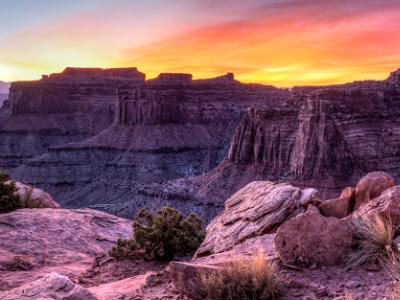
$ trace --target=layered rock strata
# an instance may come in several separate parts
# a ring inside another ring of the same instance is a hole
[[[13,83],[10,89],[9,102],[0,110],[0,169],[11,169],[19,165],[25,160],[39,155],[47,151],[52,146],[83,140],[99,132],[109,126],[114,120],[115,103],[117,99],[117,88],[122,84],[140,85],[144,83],[145,76],[134,68],[120,69],[102,69],[68,68],[61,73],[44,76],[41,80],[35,81]]]

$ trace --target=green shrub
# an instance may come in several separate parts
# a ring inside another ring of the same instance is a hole
[[[206,233],[201,229],[202,221],[196,214],[191,214],[185,219],[179,211],[167,206],[161,209],[154,215],[146,209],[141,209],[133,223],[133,229],[134,235],[132,240],[118,240],[117,244],[109,253],[112,257],[118,260],[129,259],[134,259],[141,257],[150,260],[170,260],[177,256],[193,255],[204,239]]]
[[[10,178],[8,174],[2,173],[0,171],[0,213],[6,213],[17,209],[22,208],[22,202],[20,198],[17,193],[18,189],[17,188],[13,182],[7,182],[11,179]]]

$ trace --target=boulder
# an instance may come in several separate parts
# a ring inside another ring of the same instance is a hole
[[[382,192],[391,187],[395,186],[395,182],[393,178],[389,174],[385,172],[380,171],[378,172],[373,172],[369,173],[361,179],[358,183],[356,187],[355,193],[356,201],[355,207],[356,209],[363,204],[368,202],[373,199],[381,195]]]
[[[59,204],[53,200],[52,196],[46,192],[40,189],[29,186],[20,182],[15,182],[15,184],[18,189],[18,194],[21,198],[23,202],[23,208],[60,208]]]
[[[292,265],[296,265],[304,267],[308,267],[314,264],[323,265],[336,265],[342,263],[346,253],[351,249],[352,236],[351,229],[348,220],[322,216],[316,207],[310,205],[306,213],[299,215],[287,221],[280,226],[274,241],[276,249],[281,259],[285,264]]]
[[[59,300],[97,300],[97,298],[85,288],[73,283],[68,277],[60,275],[54,272],[53,272],[40,279],[26,285],[4,292],[0,292],[0,299],[5,300],[42,300],[46,299]]]
[[[275,183],[267,181],[256,181],[247,185],[236,193],[229,199],[225,203],[225,207],[224,211],[214,218],[207,228],[206,238],[198,250],[195,256],[203,256],[212,253],[224,252],[252,237],[269,233],[275,230],[284,221],[302,211],[301,206],[309,202],[315,197],[316,191],[308,189],[303,190],[286,183]]]
[[[333,199],[322,201],[318,207],[319,210],[323,216],[330,217],[343,218],[347,216],[353,211],[354,207],[354,202],[355,198],[350,196],[351,197],[345,197]]]
[[[200,276],[202,272],[203,273],[218,270],[219,267],[215,266],[207,265],[196,264],[176,261],[177,262],[171,262],[169,266],[169,270],[170,276],[174,285],[177,290],[195,300],[199,299],[205,299],[207,294],[202,285]]]
[[[363,215],[378,214],[385,217],[389,217],[392,221],[394,226],[396,227],[400,225],[400,186],[395,186],[386,190],[378,197],[373,199],[369,202],[361,207],[355,212],[355,216],[359,215]]]

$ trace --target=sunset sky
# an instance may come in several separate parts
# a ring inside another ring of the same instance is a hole
[[[0,80],[10,81],[37,79],[42,74],[61,71],[67,66],[107,67],[136,66],[151,79],[161,72],[192,72],[195,78],[204,78],[231,72],[241,81],[273,84],[277,86],[290,86],[304,84],[340,83],[360,79],[382,79],[387,77],[389,72],[400,67],[400,0],[394,0],[325,0],[160,0],[0,0]]]

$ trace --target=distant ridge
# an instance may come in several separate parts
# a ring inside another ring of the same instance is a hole
[[[6,82],[0,81],[0,94],[7,94],[9,93],[9,89],[11,84]]]

